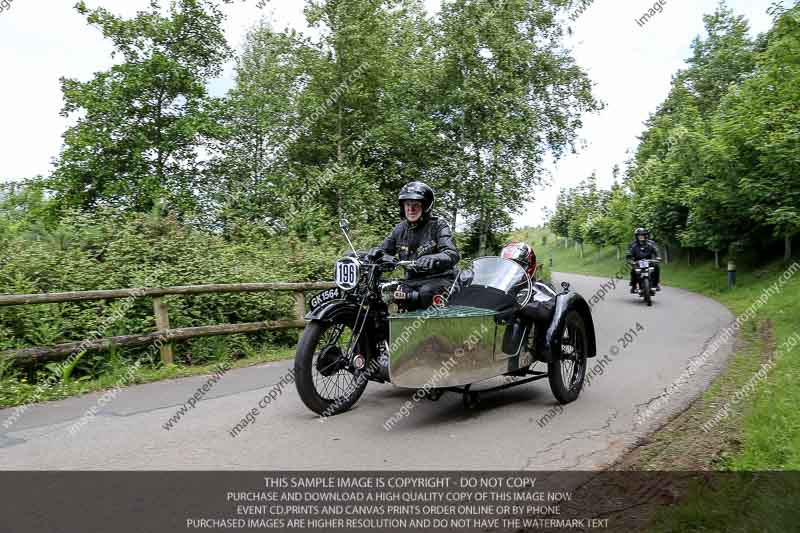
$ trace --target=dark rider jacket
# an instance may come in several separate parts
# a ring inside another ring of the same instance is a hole
[[[455,275],[454,267],[461,258],[452,237],[452,232],[447,222],[437,217],[431,217],[413,224],[405,220],[398,224],[380,246],[386,254],[395,256],[399,259],[412,261],[424,256],[432,256],[436,261],[435,267],[431,271],[421,272],[407,271],[407,279],[413,279],[434,274],[449,275]]]
[[[641,243],[637,240],[630,245],[627,256],[636,260],[649,259],[654,259],[660,257],[658,248],[655,242],[651,240],[646,240]]]

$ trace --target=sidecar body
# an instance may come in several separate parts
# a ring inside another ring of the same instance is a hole
[[[550,286],[533,282],[523,268],[512,260],[497,257],[484,257],[474,261],[472,267],[460,274],[447,297],[445,306],[390,315],[390,379],[395,386],[413,388],[450,388],[467,386],[500,375],[526,375],[527,370],[536,359],[539,350],[545,358],[558,346],[561,336],[558,326],[566,312],[575,306],[575,295],[557,294]],[[533,318],[520,317],[520,311],[524,307]],[[557,301],[563,296],[564,302]]]

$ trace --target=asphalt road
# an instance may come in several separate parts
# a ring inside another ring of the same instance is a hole
[[[411,396],[413,391],[371,383],[353,411],[321,421],[303,406],[292,384],[236,438],[228,433],[292,367],[289,361],[230,371],[169,431],[162,426],[209,377],[197,377],[126,387],[74,436],[68,429],[97,401],[101,393],[33,406],[6,430],[1,424],[14,410],[0,410],[0,469],[226,469],[259,470],[322,469],[472,469],[515,470],[599,469],[619,458],[636,440],[665,422],[670,414],[680,410],[717,375],[733,348],[728,342],[710,354],[698,371],[672,394],[665,406],[642,420],[641,415],[687,368],[734,317],[722,306],[708,298],[666,286],[649,309],[628,291],[624,280],[600,299],[601,285],[611,286],[609,279],[556,273],[556,281],[568,280],[592,304],[600,354],[590,367],[590,373],[604,355],[609,356],[577,401],[562,408],[553,399],[546,379],[485,396],[477,408],[465,411],[457,394],[445,394],[438,402],[422,401],[388,432],[383,425]],[[628,332],[633,341],[619,340]]]

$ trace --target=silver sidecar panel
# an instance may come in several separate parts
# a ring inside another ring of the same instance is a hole
[[[393,384],[400,387],[421,388],[428,386],[432,388],[462,386],[498,376],[517,368],[518,359],[517,354],[502,354],[502,342],[505,326],[495,324],[496,311],[462,306],[452,306],[442,309],[433,309],[400,314],[390,316],[390,379]]]

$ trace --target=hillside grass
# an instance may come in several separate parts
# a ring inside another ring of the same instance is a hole
[[[695,400],[690,408],[653,436],[650,445],[637,450],[637,456],[627,467],[652,470],[699,469],[740,472],[800,470],[800,348],[786,344],[800,333],[800,275],[800,270],[792,275],[779,293],[771,296],[739,330],[734,354],[725,370],[705,393]],[[741,480],[732,480],[713,489],[701,484],[693,485],[680,505],[661,509],[654,524],[654,531],[786,531],[781,527],[797,523],[799,509],[797,485],[789,476],[778,480],[773,476],[761,483],[744,484]],[[739,265],[736,287],[728,289],[726,269],[717,269],[711,259],[689,265],[685,256],[662,266],[662,285],[682,288],[711,297],[728,307],[735,316],[740,316],[798,260],[787,262],[777,260],[757,266]],[[567,248],[549,232],[539,229],[521,231],[515,237],[533,243],[538,259],[556,271],[609,277],[619,271],[621,264],[613,247],[598,247],[585,244],[582,259],[573,245]],[[767,375],[730,410],[732,414],[707,433],[702,428],[738,391],[743,391],[766,361],[775,363]],[[676,313],[692,313],[692,309],[675,309]],[[698,462],[697,454],[706,456]]]

